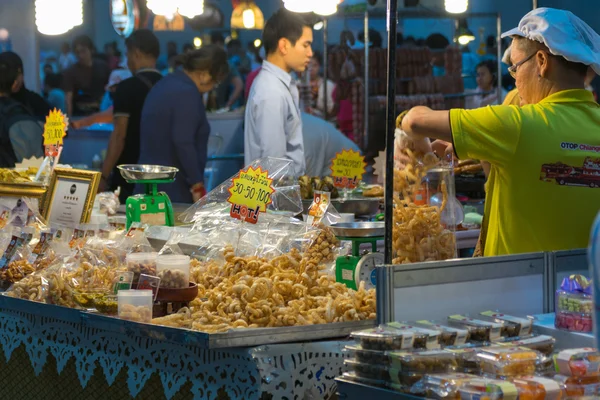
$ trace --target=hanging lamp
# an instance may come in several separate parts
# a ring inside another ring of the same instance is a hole
[[[468,0],[445,0],[445,8],[448,13],[454,13],[454,14],[467,12],[468,6]]]
[[[204,10],[204,0],[178,0],[178,10],[179,14],[183,16],[191,19],[199,15],[203,14]]]
[[[263,14],[259,7],[255,3],[254,1],[243,1],[237,6],[236,6],[232,13],[231,22],[231,29],[263,29],[265,23]]]
[[[39,32],[46,35],[58,35],[66,33],[74,27],[83,24],[83,4],[82,0],[36,0],[35,5],[35,15],[36,25]],[[56,10],[61,10],[60,18],[56,17]]]
[[[318,0],[283,0],[285,8],[290,11],[300,13],[308,13],[313,11]]]
[[[147,0],[147,8],[154,14],[160,16],[164,16],[168,20],[172,20],[178,12],[179,1],[170,0]]]

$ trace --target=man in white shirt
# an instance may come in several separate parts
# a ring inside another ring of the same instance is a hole
[[[248,164],[257,159],[268,156],[288,159],[293,162],[295,174],[299,176],[305,173],[305,165],[301,113],[299,103],[299,90],[291,75],[291,71],[302,72],[306,70],[313,54],[311,47],[313,37],[311,25],[300,15],[281,8],[267,21],[263,33],[263,42],[267,56],[260,72],[252,85],[246,109],[244,134],[245,144],[245,163]]]

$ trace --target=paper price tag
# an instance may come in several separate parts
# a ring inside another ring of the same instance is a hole
[[[334,186],[338,188],[347,188],[352,189],[356,188],[361,180],[364,173],[366,164],[363,157],[359,152],[352,150],[344,150],[341,152],[336,154],[336,157],[332,160],[332,164],[331,168],[334,181]]]
[[[231,187],[227,190],[230,194],[228,201],[231,204],[230,217],[255,224],[257,223],[260,212],[266,212],[266,206],[272,202],[271,197],[275,190],[272,186],[272,179],[268,178],[268,170],[263,171],[261,167],[255,168],[250,167],[240,171],[238,177],[234,178]]]
[[[63,144],[63,139],[66,134],[66,130],[67,126],[66,122],[66,118],[61,111],[54,108],[46,118],[46,121],[44,126],[43,141],[46,156],[57,157],[59,153],[59,149]]]

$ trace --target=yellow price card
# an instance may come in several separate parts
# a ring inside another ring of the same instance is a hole
[[[232,180],[232,184],[228,190],[230,194],[228,201],[231,205],[230,216],[256,225],[260,212],[266,212],[266,206],[272,202],[271,197],[275,190],[272,186],[273,180],[268,177],[268,170],[263,170],[259,167],[255,169],[249,166],[246,170],[241,170],[238,176]]]
[[[363,157],[359,152],[352,150],[342,150],[342,152],[337,153],[335,158],[333,159],[331,168],[334,181],[334,186],[338,188],[346,188],[353,189],[357,187],[365,171],[366,164]]]
[[[66,134],[66,126],[65,117],[60,110],[54,108],[46,118],[43,135],[43,144],[45,148],[45,155],[56,157],[58,154],[59,147],[63,145],[63,139]]]

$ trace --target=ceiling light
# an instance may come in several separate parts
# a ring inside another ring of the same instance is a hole
[[[459,19],[457,22],[457,27],[455,37],[456,41],[461,45],[466,45],[471,42],[475,40],[475,36],[472,31],[468,28],[467,19]]]
[[[337,12],[337,8],[338,0],[322,0],[315,4],[312,11],[316,14],[320,15],[327,16],[331,15]]]
[[[261,39],[256,39],[254,42],[254,46],[255,48],[259,48],[262,44],[262,43]]]
[[[264,17],[262,12],[258,6],[252,1],[243,1],[237,6],[236,6],[232,13],[231,22],[231,29],[264,29]]]
[[[317,31],[322,29],[324,26],[324,22],[322,21],[320,21],[314,24],[313,29]]]
[[[199,37],[195,37],[193,41],[194,47],[196,48],[200,48],[202,45],[202,39]]]
[[[47,35],[59,35],[65,33],[74,27],[83,24],[83,4],[82,0],[36,0],[35,5],[35,15],[36,25],[40,33]],[[55,17],[58,8],[61,13],[60,18]]]
[[[448,13],[463,13],[467,11],[468,5],[468,0],[445,0],[445,8]]]
[[[147,7],[152,13],[156,15],[163,16],[168,20],[173,20],[174,16],[178,11],[178,2],[171,0],[147,0]]]
[[[191,19],[199,15],[203,14],[204,10],[204,0],[178,0],[178,10],[179,14],[183,16]]]
[[[284,0],[284,7],[290,11],[300,13],[306,13],[313,12],[317,1],[313,0]]]

